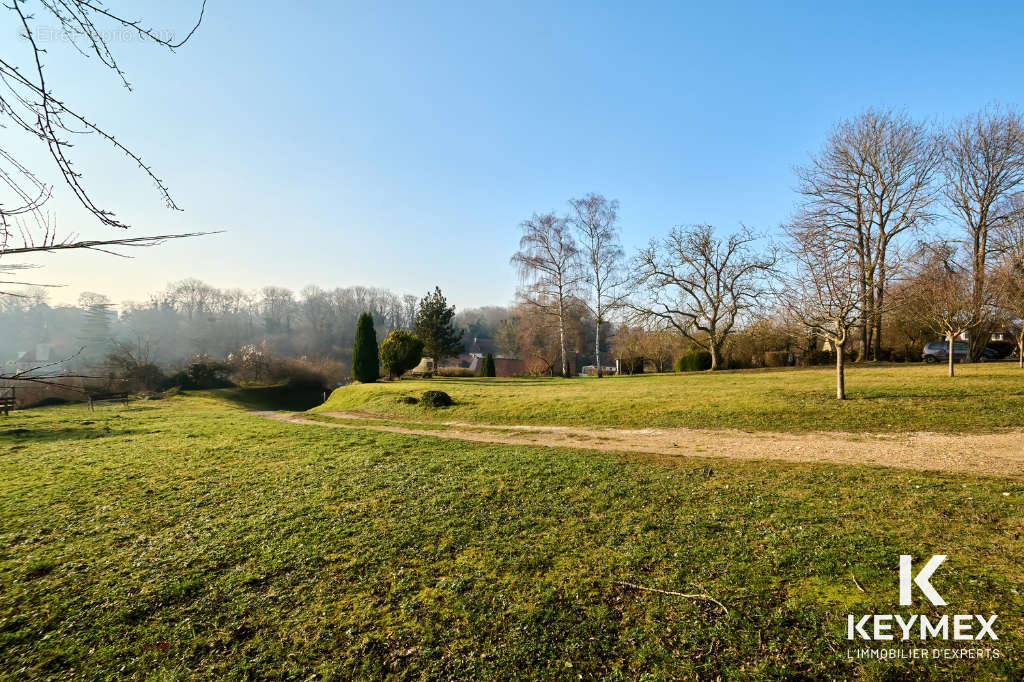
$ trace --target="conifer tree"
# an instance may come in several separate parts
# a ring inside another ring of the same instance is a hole
[[[496,377],[496,372],[494,360],[492,353],[488,353],[483,360],[480,375],[482,377]]]
[[[423,341],[423,356],[432,358],[435,368],[439,368],[446,357],[451,357],[463,352],[462,331],[456,331],[452,323],[456,308],[447,306],[447,302],[438,286],[435,291],[426,295],[420,302],[415,321],[415,335]]]
[[[378,348],[372,315],[364,311],[358,319],[353,350],[352,363],[352,376],[358,381],[365,383],[375,382],[379,377],[380,366]]]

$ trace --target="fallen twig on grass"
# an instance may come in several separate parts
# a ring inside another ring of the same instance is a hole
[[[854,583],[858,589],[862,592],[866,592],[862,586],[861,586],[856,577],[854,573],[851,570],[850,574],[851,578],[852,578]]]
[[[691,599],[695,599],[707,601],[714,603],[722,609],[726,616],[729,616],[729,611],[721,602],[707,594],[698,593],[690,594],[647,587],[623,581],[613,581],[614,584],[638,590]]]

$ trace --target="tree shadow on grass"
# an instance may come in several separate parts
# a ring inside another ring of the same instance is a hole
[[[139,429],[114,429],[84,424],[79,426],[31,428],[24,427],[0,429],[0,445],[21,445],[68,440],[86,440],[149,433],[150,431]]]
[[[904,400],[908,399],[919,400],[928,400],[936,402],[960,400],[966,398],[981,398],[992,397],[993,392],[960,392],[944,394],[926,393],[912,393],[895,391],[891,392],[873,393],[869,395],[853,394],[848,395],[849,400]],[[1002,394],[1002,397],[1024,395],[1024,393]]]
[[[323,404],[326,391],[323,387],[315,386],[300,386],[283,384],[274,386],[260,387],[243,387],[227,389],[219,389],[216,395],[230,402],[250,410],[271,410],[304,411]]]

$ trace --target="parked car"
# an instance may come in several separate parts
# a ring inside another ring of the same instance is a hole
[[[922,351],[922,360],[929,363],[942,362],[948,362],[948,342],[944,341],[926,343]],[[968,343],[963,341],[954,341],[954,361],[962,361],[968,356]],[[980,359],[982,362],[1001,359],[1002,356],[1000,352],[990,347],[984,348]]]

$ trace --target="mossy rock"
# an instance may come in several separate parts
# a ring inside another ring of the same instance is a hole
[[[431,390],[423,393],[420,400],[425,405],[429,407],[447,407],[452,405],[455,403],[448,394],[442,391]]]

